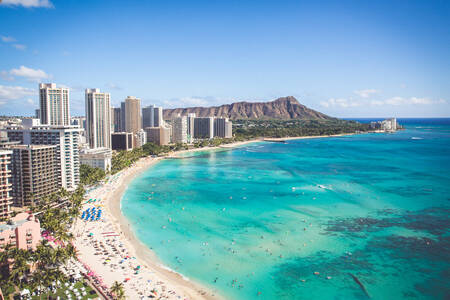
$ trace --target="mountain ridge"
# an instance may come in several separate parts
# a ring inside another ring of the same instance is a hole
[[[211,116],[228,118],[232,120],[241,119],[273,119],[288,120],[293,119],[316,120],[329,120],[334,118],[309,108],[302,104],[293,96],[288,96],[286,97],[281,97],[269,102],[249,102],[245,101],[217,106],[205,107],[192,107],[184,108],[164,109],[163,113],[166,120],[172,119],[178,116],[178,115],[185,116],[189,113],[195,113],[197,117],[207,117]]]

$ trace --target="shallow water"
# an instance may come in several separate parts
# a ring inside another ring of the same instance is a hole
[[[122,210],[140,240],[153,249],[163,262],[173,269],[208,286],[230,299],[367,299],[367,295],[350,274],[355,276],[372,299],[448,299],[450,295],[449,279],[450,275],[450,121],[446,119],[439,122],[424,120],[405,121],[408,129],[394,134],[370,134],[333,138],[296,140],[285,143],[256,143],[226,151],[198,152],[189,158],[165,160],[152,167],[131,183],[122,199]]]

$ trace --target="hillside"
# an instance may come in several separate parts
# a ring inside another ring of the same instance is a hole
[[[276,99],[276,100],[268,102],[238,102],[219,106],[207,107],[193,107],[187,108],[165,109],[164,112],[164,119],[168,120],[174,118],[179,115],[184,116],[190,113],[195,113],[197,117],[206,117],[210,116],[225,117],[236,120],[237,119],[274,119],[287,120],[291,119],[314,120],[327,120],[332,118],[326,115],[311,109],[299,103],[295,97],[289,96]]]

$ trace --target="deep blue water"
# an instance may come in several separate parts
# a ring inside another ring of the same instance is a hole
[[[367,295],[353,278],[357,277],[372,299],[450,299],[450,257],[450,119],[398,119],[407,129],[393,134],[367,134],[333,138],[296,140],[285,143],[256,143],[231,150],[201,152],[186,158],[165,160],[152,167],[131,183],[122,200],[122,210],[139,238],[156,252],[163,262],[179,272],[204,284],[231,299],[367,299]]]

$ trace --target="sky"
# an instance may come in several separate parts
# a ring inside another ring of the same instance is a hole
[[[84,89],[95,88],[111,93],[112,103],[115,107],[129,95],[140,98],[143,105],[156,104],[166,108],[217,105],[241,101],[268,101],[285,96],[294,96],[304,105],[335,117],[450,117],[450,1],[345,1],[244,1],[176,1],[54,0],[2,0],[0,4],[0,115],[32,115],[38,106],[38,82],[51,82],[70,88],[71,115],[84,115]]]

